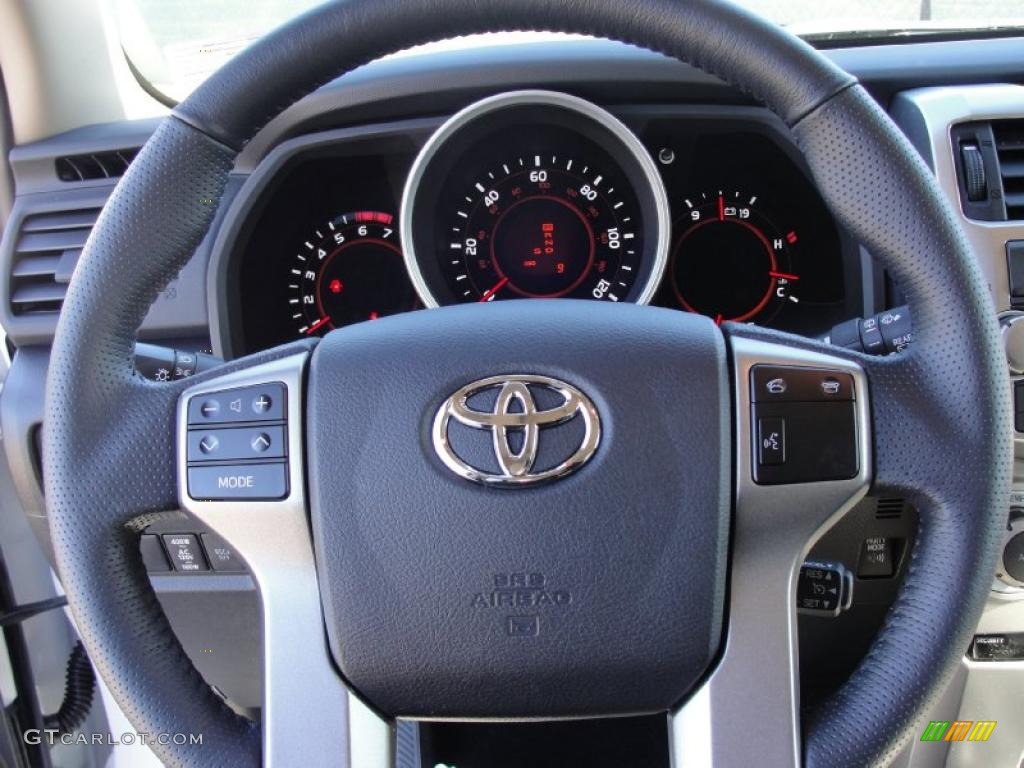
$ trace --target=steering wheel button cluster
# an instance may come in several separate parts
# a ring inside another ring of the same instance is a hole
[[[780,366],[755,365],[750,372],[752,438],[756,447],[752,460],[754,481],[762,485],[785,484],[847,479],[856,476],[858,469],[854,383],[850,373],[826,369]]]
[[[753,402],[815,402],[850,401],[855,399],[852,375],[845,373],[819,369],[757,365],[751,369],[751,398]]]
[[[275,500],[285,498],[289,493],[286,406],[286,387],[281,381],[194,395],[188,399],[185,454],[188,467],[188,495],[195,500]]]
[[[285,386],[281,383],[276,382],[264,385],[234,389],[194,396],[189,400],[188,413],[188,423],[190,427],[208,424],[279,421],[285,419]]]

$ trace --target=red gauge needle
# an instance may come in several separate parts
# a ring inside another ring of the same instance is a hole
[[[330,316],[325,316],[311,325],[306,331],[306,335],[311,335],[321,328],[325,325],[331,322]]]
[[[718,216],[720,221],[724,221],[725,215],[724,197],[720,194],[718,198]]]
[[[504,277],[497,283],[483,294],[479,300],[481,302],[485,302],[492,298],[509,280],[509,277]]]
[[[783,279],[792,281],[801,279],[798,275],[784,273],[775,271],[770,271],[769,274],[770,277],[778,279]]]

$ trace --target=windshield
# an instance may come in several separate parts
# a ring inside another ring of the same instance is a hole
[[[123,49],[138,73],[155,91],[172,100],[180,100],[237,52],[265,33],[298,14],[320,4],[323,0],[111,0]],[[741,4],[810,39],[869,37],[903,39],[909,34],[943,33],[1004,28],[1024,28],[1024,2],[1020,0],[738,0]],[[524,39],[523,35],[509,34],[495,42],[514,42]],[[452,41],[449,45],[466,45]]]

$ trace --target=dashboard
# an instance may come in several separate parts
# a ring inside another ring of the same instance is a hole
[[[298,136],[276,147],[245,182],[225,220],[211,270],[219,276],[230,352],[243,354],[388,315],[459,303],[551,298],[642,303],[706,315],[716,322],[750,322],[808,335],[822,335],[842,320],[862,313],[858,248],[840,232],[781,126],[762,110],[743,107],[603,106],[561,90],[517,90],[491,94],[443,117]]]

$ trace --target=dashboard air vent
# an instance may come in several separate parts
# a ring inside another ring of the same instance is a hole
[[[13,314],[55,313],[60,310],[70,279],[86,241],[100,212],[99,208],[91,207],[64,211],[31,214],[22,220],[15,246],[11,278],[11,302]]]
[[[902,516],[906,502],[900,498],[882,498],[877,501],[875,515],[876,519],[898,519]]]
[[[116,178],[122,176],[138,152],[138,148],[125,149],[71,156],[58,157],[55,162],[57,176],[63,181],[72,182],[111,178]]]
[[[1012,220],[1024,219],[1024,119],[993,121],[992,126],[1000,176],[1002,181],[1003,193],[1007,214],[1007,219]]]

